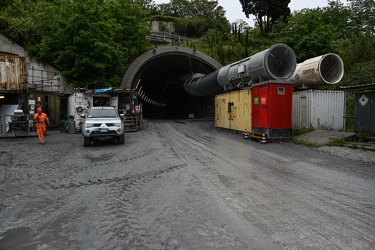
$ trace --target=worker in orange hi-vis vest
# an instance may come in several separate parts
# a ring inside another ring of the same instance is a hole
[[[44,138],[47,132],[47,124],[49,127],[49,120],[47,115],[43,112],[42,113],[42,108],[37,108],[37,112],[38,113],[34,114],[34,120],[36,123],[37,132],[39,140],[42,143],[44,143]]]

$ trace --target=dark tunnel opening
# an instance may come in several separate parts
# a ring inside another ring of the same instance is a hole
[[[128,70],[125,75],[121,86],[134,89],[138,92],[143,108],[143,113],[145,117],[159,116],[170,117],[187,117],[192,114],[196,117],[214,115],[214,96],[209,96],[199,97],[190,95],[184,90],[183,85],[185,81],[197,73],[208,74],[218,69],[222,66],[211,58],[205,55],[188,48],[172,48],[164,47],[159,49],[147,52],[136,60]]]

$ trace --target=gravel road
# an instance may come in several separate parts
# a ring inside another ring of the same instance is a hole
[[[254,141],[242,139],[241,135],[232,132],[215,129],[212,120],[147,120],[142,131],[126,133],[125,145],[118,145],[106,142],[89,147],[82,147],[81,135],[49,131],[44,145],[39,144],[36,137],[0,139],[0,249],[163,249],[361,249],[375,249],[375,153],[361,150],[325,147],[317,148],[289,143],[276,143],[260,144]]]

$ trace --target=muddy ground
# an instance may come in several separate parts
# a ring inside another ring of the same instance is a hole
[[[257,142],[243,139],[241,135],[232,132],[215,129],[212,121],[192,120],[147,120],[144,129],[137,132],[126,133],[125,145],[117,145],[107,142],[84,148],[81,144],[81,135],[49,131],[44,145],[39,144],[36,137],[0,139],[0,249],[217,249],[375,249],[375,161],[369,158],[355,159],[316,148],[290,143],[269,143],[264,145]]]

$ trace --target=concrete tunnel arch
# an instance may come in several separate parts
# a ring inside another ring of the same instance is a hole
[[[183,85],[185,81],[197,73],[208,74],[222,68],[222,65],[214,59],[203,53],[191,48],[176,46],[166,46],[155,48],[146,52],[134,60],[126,72],[122,80],[121,88],[130,88],[136,90],[139,94],[143,107],[143,112],[146,116],[156,114],[164,114],[172,116],[181,116],[186,117],[192,113],[197,116],[209,114],[214,114],[214,96],[197,97],[190,95],[184,90]]]

